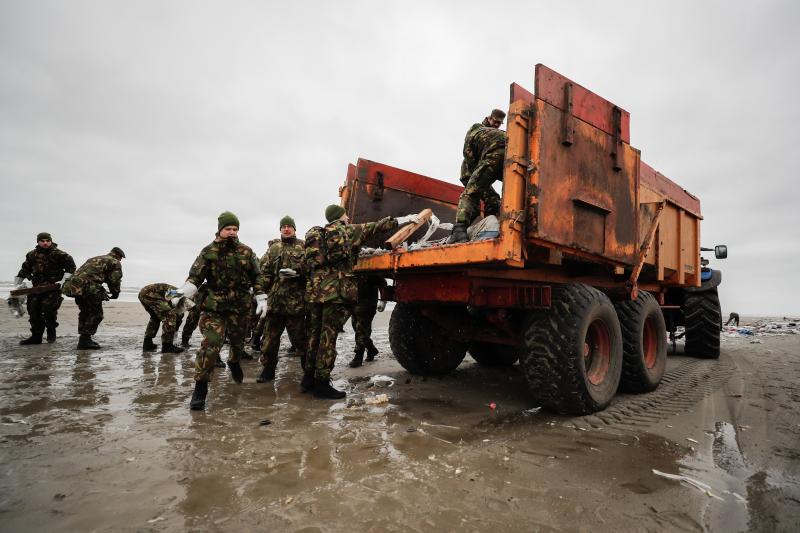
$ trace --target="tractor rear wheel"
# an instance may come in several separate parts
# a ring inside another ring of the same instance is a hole
[[[622,365],[622,339],[618,317],[609,298],[597,289],[584,284],[571,284],[553,287],[551,309],[534,312],[529,316],[524,331],[525,349],[521,358],[521,367],[535,399],[548,410],[569,415],[584,415],[604,409],[613,399],[620,381]]]
[[[463,360],[466,354],[467,344],[449,337],[444,328],[422,314],[421,306],[410,304],[398,303],[393,310],[389,325],[389,338],[392,351],[398,362],[410,373],[420,375],[442,375],[453,371]]]
[[[615,307],[620,321],[623,343],[623,358],[620,388],[627,392],[638,393],[651,391],[658,387],[665,371],[667,355],[667,342],[665,321],[661,310],[654,296],[646,291],[639,291],[637,299],[616,303]]]
[[[519,358],[521,349],[512,345],[497,344],[485,342],[473,342],[469,344],[469,352],[471,356],[479,365],[487,367],[508,367],[513,365]]]
[[[701,358],[716,359],[720,357],[720,337],[721,311],[718,293],[716,287],[702,292],[686,292],[683,309],[685,321],[685,354]]]

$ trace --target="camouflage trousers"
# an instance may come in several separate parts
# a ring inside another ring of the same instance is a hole
[[[178,315],[175,310],[165,299],[156,303],[152,302],[146,302],[140,298],[141,303],[150,316],[144,335],[147,338],[153,338],[157,333],[160,325],[162,329],[162,344],[172,344],[174,340],[174,336],[182,320],[182,315]]]
[[[82,335],[94,335],[103,319],[103,310],[102,305],[103,299],[98,297],[76,296],[75,301],[79,308],[78,325],[78,332]]]
[[[196,305],[187,312],[185,324],[184,324],[181,337],[183,341],[188,341],[199,324],[201,312],[200,309],[200,305]]]
[[[352,325],[355,335],[355,352],[357,353],[365,349],[370,350],[375,350],[374,344],[371,338],[372,328],[372,322],[376,314],[377,310],[376,302],[368,302],[374,305],[363,305],[360,303],[355,306],[352,318]]]
[[[230,344],[228,363],[238,363],[244,353],[244,345],[247,328],[248,316],[246,312],[242,313],[232,311],[212,312],[206,311],[201,314],[199,325],[203,338],[200,349],[197,351],[195,365],[195,381],[209,381],[213,372],[217,358],[227,335]]]
[[[334,366],[337,354],[336,345],[338,335],[344,324],[350,316],[352,307],[351,305],[332,303],[321,304],[314,303],[309,305],[309,311],[307,316],[308,350],[306,358],[307,362],[306,370],[314,370],[315,378],[321,380],[328,380]]]
[[[499,213],[501,200],[499,195],[492,189],[492,184],[496,181],[502,179],[502,160],[491,159],[481,161],[467,182],[459,198],[455,222],[468,225],[480,214],[480,202],[484,201],[484,215],[495,215]]]
[[[28,295],[26,305],[32,334],[35,336],[40,336],[44,333],[45,329],[54,329],[58,327],[57,317],[57,313],[63,300],[60,291],[56,290],[50,292]]]
[[[274,313],[269,313],[266,318],[260,362],[263,366],[274,370],[278,362],[278,355],[282,333],[286,329],[293,346],[300,351],[299,355],[302,369],[306,368],[306,339],[305,318],[302,314],[294,316]]]

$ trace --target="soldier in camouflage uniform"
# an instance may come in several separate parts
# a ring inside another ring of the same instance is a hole
[[[176,290],[176,287],[165,283],[148,284],[140,290],[138,297],[140,302],[150,316],[145,332],[143,347],[143,351],[154,351],[158,346],[152,341],[161,325],[162,328],[162,353],[182,353],[183,349],[174,345],[174,336],[182,320],[182,307],[175,308],[166,296],[167,292]]]
[[[264,290],[268,292],[268,307],[263,335],[264,339],[260,362],[264,367],[256,382],[263,383],[274,379],[282,333],[286,328],[293,345],[300,347],[306,346],[305,323],[305,307],[304,242],[296,237],[296,226],[293,218],[287,215],[281,219],[279,224],[281,236],[280,240],[272,244],[261,259],[260,264]],[[301,368],[305,369],[305,348],[300,348]]]
[[[78,349],[99,349],[100,345],[91,339],[103,319],[102,301],[118,298],[121,288],[122,271],[121,266],[121,260],[126,257],[124,253],[119,247],[115,247],[107,254],[88,259],[63,286],[62,291],[64,295],[74,298],[79,308],[79,323],[78,327],[79,335]],[[107,284],[110,295],[104,290],[103,283]]]
[[[227,364],[235,383],[243,382],[243,372],[239,362],[244,349],[251,288],[255,296],[260,314],[266,313],[266,296],[262,289],[258,260],[252,249],[238,241],[239,220],[233,213],[225,211],[218,218],[218,231],[216,239],[202,250],[192,265],[186,283],[171,295],[178,299],[182,297],[191,298],[197,291],[197,287],[205,282],[208,286],[208,294],[203,304],[199,326],[203,335],[201,347],[196,354],[195,375],[195,387],[190,404],[192,410],[204,410],[208,387],[208,383],[212,375],[216,360],[227,336],[230,346]]]
[[[387,284],[384,277],[368,274],[360,274],[357,281],[358,291],[358,298],[354,308],[352,319],[352,325],[355,335],[355,354],[349,365],[352,369],[363,365],[365,349],[367,353],[366,361],[370,363],[379,352],[371,339],[372,327],[372,322],[377,311],[383,311],[385,307],[385,299],[379,302],[379,298],[386,288]]]
[[[315,397],[331,399],[343,398],[346,394],[332,387],[330,377],[336,358],[336,343],[339,331],[350,315],[357,298],[357,285],[352,270],[357,258],[358,250],[365,240],[378,233],[394,230],[400,224],[417,219],[415,214],[397,219],[387,217],[379,221],[362,224],[349,224],[344,208],[338,205],[329,205],[325,212],[329,224],[320,233],[315,227],[306,234],[305,264],[308,275],[306,298],[309,303],[307,320],[308,346],[306,371],[301,386],[305,391],[312,388]],[[323,239],[314,236],[321,233]]]
[[[465,187],[459,199],[455,224],[448,245],[469,240],[466,231],[467,227],[479,213],[480,202],[484,201],[484,212],[485,216],[498,214],[500,209],[500,197],[492,187],[493,181],[502,180],[506,141],[506,133],[498,128],[505,117],[504,111],[496,109],[480,124],[474,124],[468,131],[465,138],[460,180]]]
[[[250,323],[251,328],[250,341],[250,346],[254,352],[261,352],[263,336],[267,317],[259,317],[255,312],[255,306],[251,306]],[[282,240],[279,238],[268,240],[267,251],[260,261],[262,264],[266,255],[272,245],[281,241]],[[264,290],[268,292],[267,288]]]
[[[75,272],[76,266],[72,257],[67,253],[59,249],[49,233],[44,232],[37,234],[37,247],[28,253],[15,280],[16,287],[21,288],[24,279],[30,279],[35,287],[51,284],[60,284],[64,282]],[[51,343],[56,341],[57,313],[63,300],[60,289],[56,286],[55,290],[37,294],[30,294],[27,298],[27,308],[31,330],[31,337],[20,341],[20,345],[39,344],[46,329],[47,335],[47,342]]]

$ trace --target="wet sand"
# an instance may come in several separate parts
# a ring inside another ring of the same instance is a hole
[[[652,394],[618,397],[609,409],[592,417],[559,417],[540,411],[527,399],[525,382],[517,367],[485,370],[468,358],[451,377],[426,379],[409,375],[391,357],[386,333],[389,311],[376,317],[374,338],[382,353],[375,362],[355,371],[347,367],[354,339],[349,323],[340,339],[335,384],[348,390],[348,402],[319,401],[299,392],[299,359],[286,355],[284,343],[275,383],[257,384],[258,363],[244,361],[245,383],[237,386],[225,371],[215,373],[206,412],[189,412],[194,353],[200,339],[196,331],[189,354],[142,354],[140,347],[147,316],[138,304],[111,302],[97,338],[103,350],[76,352],[76,308],[70,300],[62,308],[58,342],[25,348],[16,344],[27,332],[27,322],[2,314],[0,332],[0,525],[1,531],[255,531],[666,531],[796,531],[800,529],[800,336],[723,339],[723,354],[716,362],[671,355],[665,382]],[[653,470],[686,476],[707,485],[709,490],[656,475]],[[377,373],[395,378],[393,387],[381,387],[368,379]],[[361,400],[386,393],[389,402],[366,406]]]

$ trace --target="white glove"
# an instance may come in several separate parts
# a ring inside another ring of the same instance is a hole
[[[14,284],[16,289],[22,288],[24,284],[24,280],[22,277],[16,276],[14,279]]]
[[[386,305],[387,302],[384,300],[379,300],[377,304],[377,311],[380,312],[384,312]]]
[[[256,308],[255,312],[259,317],[263,317],[267,311],[267,294],[259,294],[255,296]]]
[[[419,222],[419,216],[416,214],[412,214],[396,218],[398,225],[402,225],[411,222],[415,223],[415,224]]]
[[[288,268],[284,268],[279,270],[279,273],[280,277],[284,278],[289,277],[297,277],[297,273],[294,269]]]
[[[64,283],[72,277],[72,274],[68,272],[65,272],[61,280],[56,283],[60,286],[63,286]]]
[[[183,286],[176,290],[167,291],[165,297],[169,299],[173,307],[177,308],[180,303],[180,299],[183,298],[191,299],[196,293],[198,289],[193,283],[186,281]]]

